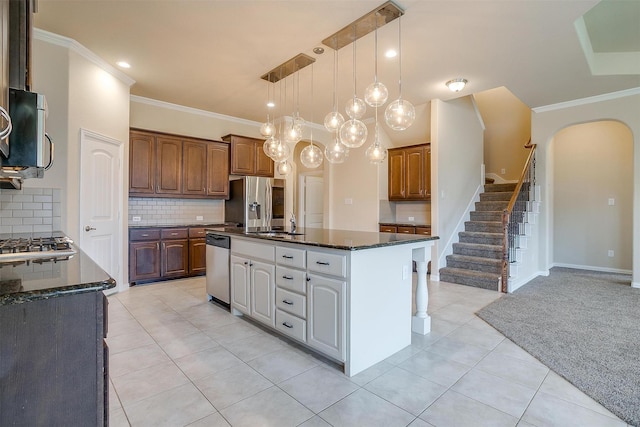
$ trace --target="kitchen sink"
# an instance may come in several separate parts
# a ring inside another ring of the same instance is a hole
[[[256,234],[260,236],[271,237],[280,237],[293,236],[304,235],[304,233],[292,232],[290,232],[282,230],[274,230],[270,231],[259,231],[249,232],[252,234]]]

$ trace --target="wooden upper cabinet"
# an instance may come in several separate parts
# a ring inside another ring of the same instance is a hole
[[[155,139],[153,135],[141,132],[132,131],[130,134],[130,159],[129,168],[130,184],[129,191],[133,193],[152,194],[155,192]]]
[[[229,197],[229,144],[212,142],[207,145],[207,196]]]
[[[405,195],[405,161],[404,150],[390,149],[388,152],[388,162],[389,167],[388,176],[388,192],[389,200],[398,199],[403,199]]]
[[[421,199],[424,195],[424,153],[423,146],[405,149],[405,197],[408,199]]]
[[[230,174],[237,175],[248,175],[273,177],[274,173],[274,161],[265,154],[263,148],[264,140],[248,137],[230,134],[223,137],[222,139],[230,143]]]
[[[182,194],[182,141],[179,139],[164,137],[157,137],[156,140],[156,193],[163,194]]]
[[[203,196],[207,195],[207,144],[203,142],[185,140],[183,143],[183,183],[182,194],[199,195]]]
[[[129,191],[131,196],[189,198],[227,198],[229,194],[229,144],[221,142],[133,129],[130,132],[130,182]]]
[[[402,201],[409,200],[413,201],[430,200],[430,144],[423,144],[421,145],[390,149],[388,157],[388,195],[390,201]]]

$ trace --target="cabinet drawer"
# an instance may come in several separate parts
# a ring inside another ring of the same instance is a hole
[[[397,232],[397,228],[394,226],[381,225],[379,231],[382,232],[395,233]]]
[[[161,240],[178,239],[188,239],[188,228],[171,228],[169,229],[161,229]]]
[[[231,239],[231,251],[234,253],[243,255],[253,259],[260,259],[271,262],[274,262],[275,256],[275,247],[271,244],[264,244],[251,242],[246,240],[236,239]]]
[[[306,321],[296,317],[276,308],[276,329],[293,338],[306,343]]]
[[[193,239],[194,238],[204,238],[206,237],[206,233],[205,228],[189,228],[188,233],[188,237]]]
[[[289,291],[281,288],[276,288],[276,307],[291,314],[295,315],[304,319],[306,319],[306,297]]]
[[[307,253],[307,260],[308,270],[341,277],[346,277],[346,256],[342,255],[309,251]]]
[[[402,226],[398,226],[397,229],[397,233],[410,234],[415,234],[415,227]]]
[[[276,247],[276,262],[279,264],[304,269],[306,265],[306,256],[305,258],[306,251],[304,250],[286,247]]]
[[[302,294],[306,294],[306,279],[305,272],[284,267],[276,266],[276,275],[275,282],[278,287],[287,289]]]
[[[431,235],[431,228],[429,227],[416,227],[415,230],[415,234],[426,235]]]
[[[141,241],[160,240],[160,229],[130,229],[130,241]]]

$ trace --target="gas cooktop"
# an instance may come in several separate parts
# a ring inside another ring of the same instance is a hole
[[[0,238],[0,263],[7,262],[12,262],[28,260],[49,259],[65,259],[77,253],[73,248],[73,241],[64,235],[32,236],[12,236],[5,238]]]

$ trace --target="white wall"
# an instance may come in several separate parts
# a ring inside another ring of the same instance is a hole
[[[432,265],[432,274],[436,273],[440,267],[444,267],[444,257],[449,250],[451,240],[457,238],[457,234],[467,212],[468,205],[474,198],[483,182],[482,174],[483,152],[483,129],[470,96],[449,101],[433,100],[431,104],[431,123],[432,187],[431,214],[432,234],[439,236],[440,240],[435,243],[432,255],[432,263],[437,262],[437,265]]]
[[[598,97],[534,110],[532,117],[532,142],[538,144],[538,153],[537,178],[542,191],[542,201],[539,232],[540,246],[537,266],[539,271],[545,272],[552,266],[554,260],[552,243],[554,239],[552,214],[554,210],[553,199],[553,169],[554,159],[551,144],[555,135],[562,129],[575,124],[604,120],[617,120],[629,127],[633,136],[633,254],[633,285],[640,288],[640,113],[640,89],[635,89],[603,97]]]
[[[127,154],[129,127],[129,82],[116,72],[112,72],[86,49],[72,40],[49,33],[37,30],[34,34],[33,51],[33,90],[45,94],[48,105],[47,131],[55,142],[55,161],[53,167],[45,173],[43,179],[25,181],[25,187],[61,188],[62,231],[79,243],[81,225],[79,215],[81,202],[79,193],[80,173],[80,129],[84,128],[123,142]],[[120,240],[122,258],[119,265],[128,266],[128,244],[126,222],[127,215],[126,206],[127,191],[123,190],[122,235]],[[124,182],[128,182],[128,155],[123,158]],[[126,266],[121,272],[121,276],[115,279],[123,284],[128,273]]]

